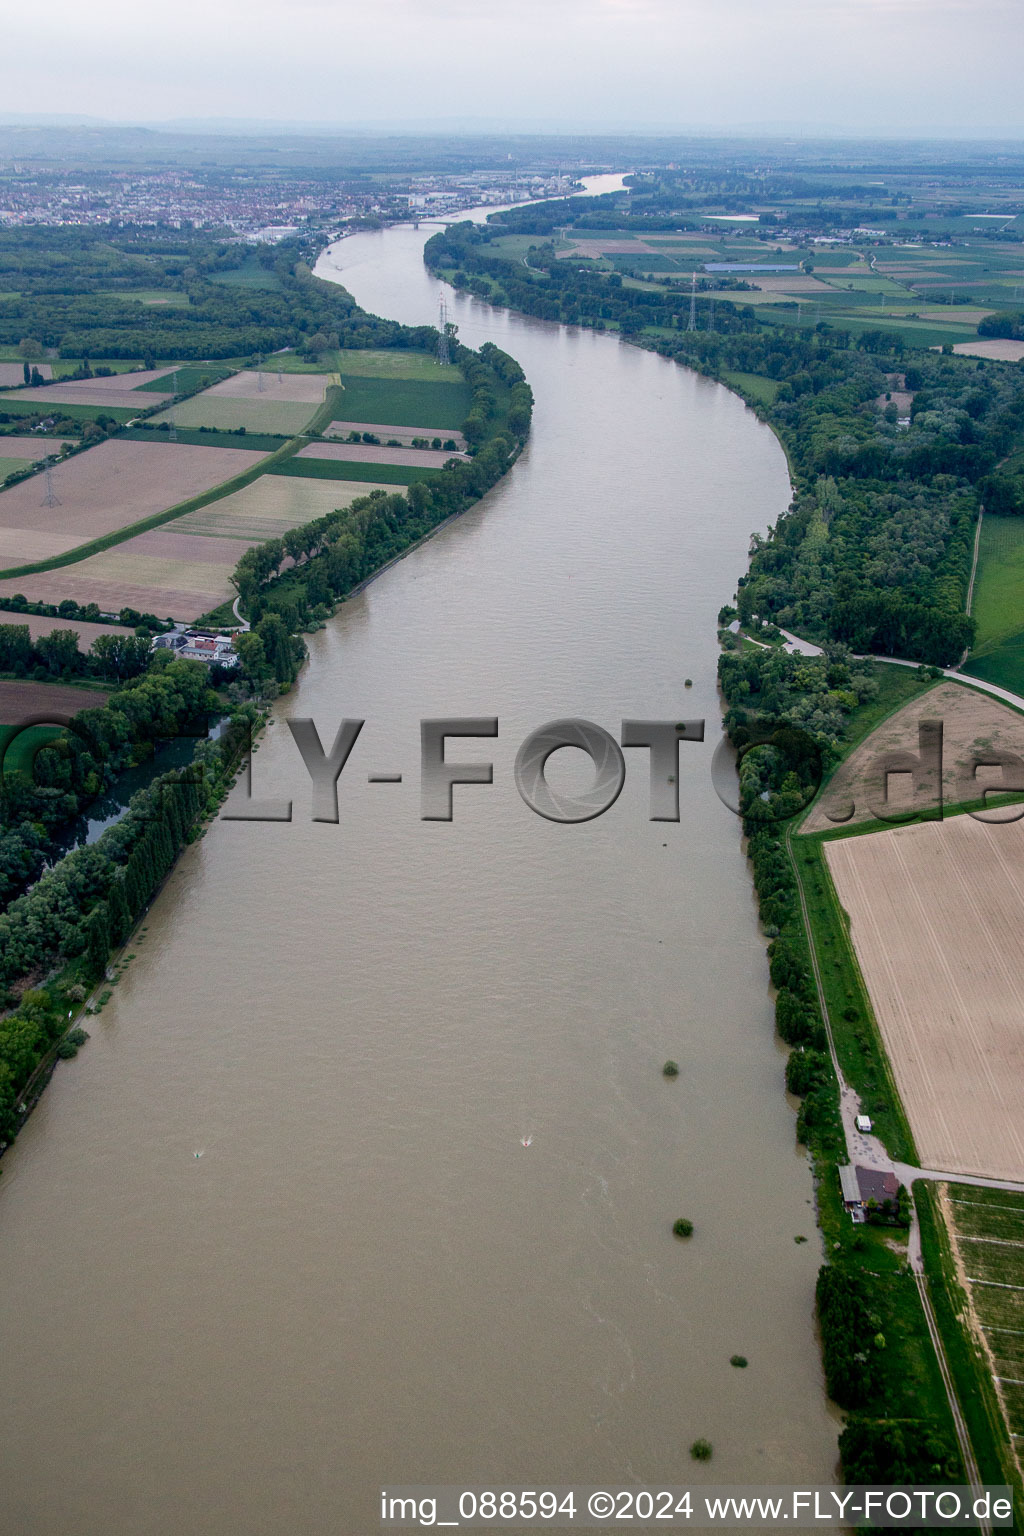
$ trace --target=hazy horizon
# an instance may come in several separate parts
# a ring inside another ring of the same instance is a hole
[[[496,14],[464,0],[378,0],[372,9],[347,0],[224,0],[215,8],[180,0],[172,19],[121,0],[99,0],[90,8],[52,0],[44,32],[26,10],[10,11],[4,21],[7,56],[18,64],[6,83],[3,122],[68,125],[92,119],[103,125],[246,132],[265,126],[293,132],[497,132],[776,135],[833,137],[1016,138],[1024,136],[1020,83],[1024,52],[1019,0],[776,0],[719,0],[713,8],[690,0],[525,0]]]

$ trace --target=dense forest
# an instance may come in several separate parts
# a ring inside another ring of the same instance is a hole
[[[301,238],[260,247],[192,230],[116,229],[99,226],[0,230],[0,295],[0,345],[15,345],[27,338],[65,358],[173,360],[240,358],[264,355],[288,346],[304,351],[319,339],[321,346],[431,348],[437,339],[431,327],[408,327],[367,315],[341,287],[313,278],[308,260],[314,248]],[[167,303],[144,303],[132,294],[157,292],[167,294]]]

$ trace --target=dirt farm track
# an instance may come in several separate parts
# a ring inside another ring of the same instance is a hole
[[[942,823],[923,823],[826,843],[826,856],[840,902],[851,919],[851,936],[916,1143],[921,1167],[1024,1181],[1024,820],[993,826],[961,814]]]

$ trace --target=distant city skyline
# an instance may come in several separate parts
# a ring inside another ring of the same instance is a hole
[[[51,0],[44,29],[23,7],[4,16],[5,56],[16,63],[4,83],[4,118],[187,127],[240,131],[279,121],[289,131],[466,131],[770,133],[834,136],[1024,137],[1024,37],[1019,0],[739,0],[523,0],[501,7],[461,0],[280,0],[219,0],[217,7],[181,0],[169,14],[122,0],[97,0],[91,7]]]

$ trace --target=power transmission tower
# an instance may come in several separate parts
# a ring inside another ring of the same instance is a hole
[[[50,508],[62,506],[62,504],[55,491],[53,486],[52,471],[52,467],[48,462],[45,467],[45,494],[42,503],[44,507]]]
[[[437,357],[438,363],[442,365],[448,365],[450,361],[448,322],[447,308],[445,299],[442,293],[439,303],[439,322],[438,327],[439,335]]]
[[[176,423],[172,417],[168,417],[168,428],[167,437],[169,442],[177,442],[178,440]]]
[[[715,330],[715,302],[713,298],[710,301],[708,324],[708,330],[712,332]]]
[[[697,329],[696,318],[696,272],[694,271],[692,275],[691,292],[691,299],[687,331],[694,331]]]
[[[265,392],[266,386],[263,371],[258,371],[258,392]]]

